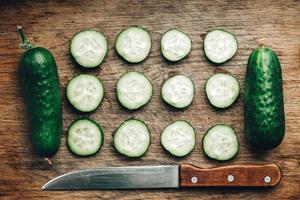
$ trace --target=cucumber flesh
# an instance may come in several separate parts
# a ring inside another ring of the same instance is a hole
[[[239,94],[240,86],[239,88],[239,83],[236,78],[231,75],[227,74],[219,73],[218,74],[212,75],[207,81],[205,87],[206,94],[209,101],[212,105],[218,108],[224,108],[228,107],[234,103],[237,98]]]
[[[67,144],[71,152],[79,156],[87,156],[95,154],[101,148],[103,141],[103,134],[101,129],[99,125],[94,121],[90,119],[84,118],[83,119],[79,119],[72,123],[70,127],[69,128],[67,138]]]
[[[220,124],[219,124],[210,128],[206,133],[203,138],[202,145],[204,153],[210,158],[221,161],[225,161],[230,159],[234,157],[237,153],[239,148],[239,145],[237,137],[235,133],[234,129],[226,125]]]
[[[192,80],[186,76],[182,75],[176,75],[166,80],[162,87],[162,97],[165,102],[172,106],[176,108],[184,108],[190,105],[192,102],[194,95],[194,85]]]
[[[140,157],[146,153],[150,144],[150,133],[148,128],[145,123],[139,120],[133,119],[129,119],[131,120],[127,120],[120,125],[117,129],[114,135],[113,141],[115,149],[120,153],[128,157]]]
[[[104,88],[100,80],[96,77],[92,75],[81,74],[81,75],[75,77],[68,83],[67,88],[67,98],[70,103],[78,110],[82,112],[90,112],[96,109],[100,104],[103,98],[104,94]]]
[[[233,57],[236,53],[238,48],[238,42],[234,35],[231,33],[225,30],[220,29],[216,29],[211,31],[206,34],[204,41],[204,52],[207,58],[212,62],[218,64],[223,63],[227,61]]]
[[[152,85],[150,81],[147,77],[140,73],[136,72],[128,72],[124,74],[123,74],[121,78],[118,80],[117,85],[117,97],[119,102],[125,107],[131,110],[137,109],[143,106],[149,102],[152,96]]]
[[[116,42],[116,48],[117,52],[122,58],[131,63],[138,63],[146,59],[147,57],[150,52],[152,44],[151,43],[151,37],[149,33],[146,29],[139,27],[130,27],[128,28],[123,30],[118,36]]]
[[[195,132],[193,127],[188,123],[184,121],[179,120],[168,125],[163,131],[161,135],[161,143],[165,149],[173,155],[176,156],[180,157],[185,156],[191,152],[194,148],[195,144]]]
[[[83,30],[83,31],[76,33],[71,40],[70,49],[71,54],[77,63],[82,66],[88,68],[92,68],[96,67],[102,63],[106,55],[108,50],[108,46],[107,41],[103,34],[99,32],[92,30]]]
[[[188,55],[191,50],[192,46],[192,43],[190,38],[183,32],[176,29],[171,29],[173,30],[170,30],[165,33],[164,34],[161,39],[161,47],[162,55],[168,60],[174,62],[178,61],[182,59]]]

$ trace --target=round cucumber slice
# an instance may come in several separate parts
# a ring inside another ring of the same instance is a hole
[[[152,96],[152,85],[149,79],[144,75],[138,72],[128,72],[124,74],[123,74],[117,83],[117,96],[118,100],[122,105],[128,109],[132,110],[137,109],[143,106],[149,102]]]
[[[209,31],[206,35],[204,41],[204,52],[207,58],[212,62],[218,64],[224,63],[225,62],[232,58],[236,53],[238,48],[238,42],[235,36],[231,33],[225,30],[219,29],[214,29],[216,30]]]
[[[107,41],[103,34],[99,32],[92,30],[84,30],[79,32],[74,35],[71,41],[70,47],[70,51],[72,56],[79,65],[86,68],[93,68],[99,66],[103,61],[106,55],[108,50],[108,46]]]
[[[183,32],[179,30],[176,29],[172,29],[163,34],[163,35],[161,39],[161,47],[162,55],[168,60],[174,62],[178,61],[182,59],[188,55],[192,48],[192,43],[190,38]]]
[[[219,74],[212,75],[207,81],[205,85],[205,87],[206,95],[210,103],[214,106],[218,108],[224,108],[228,107],[233,104],[236,100],[239,94],[240,89],[239,84],[239,83],[236,78],[231,75],[222,73],[217,73]]]
[[[149,33],[146,29],[140,27],[134,26],[127,28],[120,32],[116,40],[116,48],[117,52],[122,58],[131,63],[138,63],[146,59],[147,57],[150,52],[152,44],[151,43],[151,37]]]
[[[90,112],[96,109],[100,104],[103,98],[104,94],[104,88],[100,80],[96,77],[92,75],[82,74],[75,77],[68,83],[67,88],[67,98],[70,103],[79,111],[84,112]]]
[[[99,125],[94,121],[90,119],[86,118],[82,118],[77,120],[72,123],[68,130],[67,139],[67,144],[71,152],[79,156],[87,156],[92,155],[99,151],[102,145],[103,141],[103,133]]]
[[[143,122],[139,120],[135,119],[129,119],[122,123],[117,129],[114,135],[113,141],[115,149],[120,153],[128,157],[140,157],[144,155],[147,151],[150,144],[150,132],[146,124]]]
[[[161,143],[165,149],[173,155],[179,157],[185,156],[191,152],[194,149],[196,137],[195,139],[195,132],[193,127],[187,122],[179,120],[172,123],[167,126],[163,131],[161,135]]]
[[[161,93],[162,93],[162,97],[165,102],[174,107],[177,108],[182,109],[180,108],[185,108],[191,104],[194,96],[194,84],[192,80],[186,76],[182,75],[175,75],[164,82]]]
[[[239,145],[237,137],[235,132],[234,129],[226,125],[220,124],[219,124],[210,128],[206,133],[203,138],[202,143],[203,150],[206,155],[210,158],[220,161],[224,161],[228,160],[232,158],[238,153]]]

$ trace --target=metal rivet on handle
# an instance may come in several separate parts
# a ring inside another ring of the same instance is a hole
[[[271,177],[269,176],[265,176],[264,179],[265,184],[266,183],[270,183],[271,181]]]
[[[229,183],[230,182],[233,182],[234,180],[234,176],[232,175],[228,175],[227,179]]]
[[[196,177],[192,177],[191,180],[192,183],[197,183],[198,182],[198,178]]]

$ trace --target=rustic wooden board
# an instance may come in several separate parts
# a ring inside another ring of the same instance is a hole
[[[167,1],[163,0],[151,1],[124,1],[120,0],[98,1],[26,1],[15,2],[2,0],[0,4],[0,106],[1,113],[0,118],[0,195],[1,199],[82,199],[86,198],[113,199],[240,199],[300,199],[300,138],[299,134],[300,124],[300,2],[291,0],[269,1]],[[202,49],[203,33],[216,26],[222,26],[235,33],[240,43],[239,51],[233,59],[221,67],[236,75],[242,86],[248,54],[257,46],[256,40],[263,37],[267,38],[267,45],[271,46],[278,54],[282,64],[283,71],[286,120],[286,136],[283,142],[277,149],[267,152],[257,152],[250,148],[246,142],[243,131],[243,95],[241,95],[235,105],[223,111],[216,111],[208,103],[204,96],[204,82],[214,71],[215,67],[205,59]],[[109,191],[46,192],[41,190],[41,186],[52,178],[68,171],[94,167],[165,164],[177,164],[187,162],[203,167],[219,166],[229,164],[273,162],[279,164],[283,172],[282,183],[273,189],[202,189]],[[22,99],[17,73],[17,63],[23,51],[17,47],[20,41],[15,31],[17,24],[23,25],[32,42],[37,45],[49,48],[53,53],[57,61],[62,90],[64,128],[61,147],[56,156],[52,159],[53,164],[50,168],[42,159],[34,155],[30,147],[25,106]],[[108,56],[100,68],[87,72],[98,76],[104,83],[106,92],[104,101],[99,109],[89,116],[101,123],[105,131],[105,143],[99,154],[88,158],[77,158],[68,151],[65,144],[66,130],[70,123],[79,116],[67,103],[64,95],[67,82],[76,74],[83,73],[72,63],[68,50],[69,41],[73,34],[87,27],[102,31],[107,35],[110,46]],[[113,130],[124,120],[131,117],[137,117],[149,124],[152,134],[152,143],[148,152],[144,158],[129,160],[116,154],[111,145]],[[139,111],[129,112],[119,107],[115,96],[115,84],[119,76],[128,70],[135,70],[145,73],[154,84],[154,95],[149,105]],[[204,156],[201,147],[201,138],[208,127],[219,122],[231,124],[236,130],[240,141],[240,153],[234,160],[226,163],[219,163],[207,160]],[[149,58],[141,64],[131,65],[125,63],[117,57],[113,45],[116,34],[125,27],[134,24],[143,25],[152,33],[153,47]],[[185,158],[177,159],[170,156],[163,150],[159,142],[160,133],[166,125],[176,119],[185,119],[192,123],[197,133],[197,145],[192,154]],[[160,98],[160,85],[169,75],[178,72],[183,73],[191,77],[196,83],[196,97],[192,105],[184,111],[173,111],[163,104]],[[193,41],[193,49],[189,57],[177,64],[168,64],[162,59],[159,49],[159,39],[162,33],[173,27],[178,27],[187,32]]]

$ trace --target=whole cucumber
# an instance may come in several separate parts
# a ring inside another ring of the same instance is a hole
[[[60,140],[62,129],[62,113],[61,108],[62,108],[60,92],[60,87],[56,63],[50,51],[41,47],[34,48],[24,34],[20,26],[18,26],[18,30],[23,42],[21,45],[22,48],[27,49],[20,60],[19,65],[19,74],[24,95],[29,121],[29,125],[33,150],[39,155],[45,157],[51,157],[58,151],[60,144]]]
[[[251,145],[259,149],[272,149],[278,146],[282,142],[285,132],[285,124],[284,103],[283,96],[282,75],[280,62],[276,54],[272,49],[263,47],[256,48],[251,54],[248,60],[244,88],[244,122],[246,137]]]

